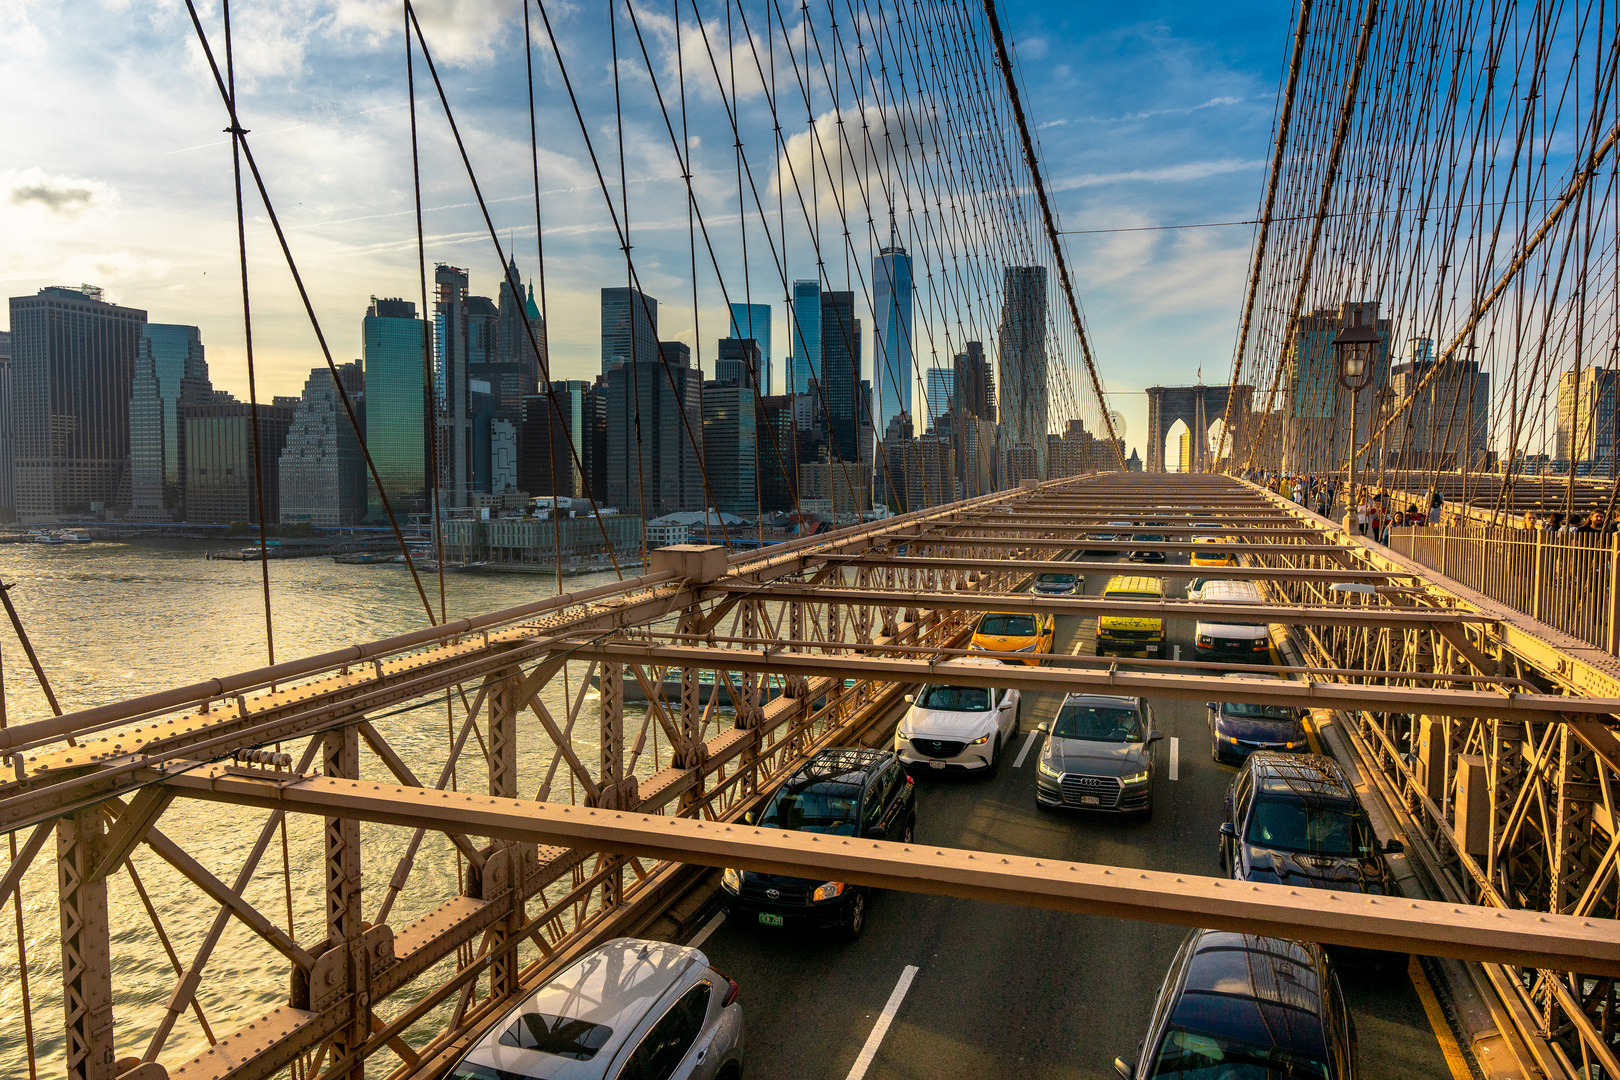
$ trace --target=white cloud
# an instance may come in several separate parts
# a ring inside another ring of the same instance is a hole
[[[47,174],[39,167],[23,170],[0,170],[0,189],[10,213],[41,214],[57,220],[75,220],[88,214],[111,211],[118,201],[118,194],[111,186],[99,180]]]
[[[491,58],[498,40],[509,34],[521,40],[521,0],[418,0],[412,5],[435,63],[454,66],[472,64]],[[398,0],[337,0],[331,21],[335,31],[351,32],[374,49],[396,45],[404,23]]]
[[[1212,176],[1262,168],[1266,163],[1264,159],[1237,159],[1229,158],[1209,161],[1189,162],[1153,169],[1139,169],[1108,173],[1086,173],[1054,181],[1050,187],[1055,191],[1066,191],[1127,182],[1150,183],[1183,182],[1207,178]]]
[[[23,57],[41,57],[46,51],[45,37],[29,18],[29,0],[0,0],[0,54]]]

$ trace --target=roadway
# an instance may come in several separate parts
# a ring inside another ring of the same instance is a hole
[[[714,964],[739,982],[746,1016],[746,1073],[775,1080],[925,1080],[1012,1076],[1056,1079],[1114,1077],[1114,1056],[1133,1060],[1166,969],[1185,932],[1177,928],[917,894],[882,893],[868,903],[866,932],[859,942],[710,921],[695,939]],[[995,778],[919,778],[918,842],[1206,875],[1219,873],[1216,839],[1222,801],[1235,769],[1211,761],[1206,713],[1199,702],[1154,702],[1155,718],[1162,731],[1151,821],[1037,810],[1034,797],[1037,723],[1051,719],[1062,699],[1056,694],[1025,695],[1021,729]],[[1404,972],[1340,972],[1358,1033],[1362,1076],[1446,1079],[1452,1076],[1414,986]],[[1093,648],[1093,619],[1058,618],[1056,650],[1089,654]],[[1191,624],[1170,623],[1170,645],[1191,656]],[[1100,594],[1106,575],[1087,575],[1086,593]]]

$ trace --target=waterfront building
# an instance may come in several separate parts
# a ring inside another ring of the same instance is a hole
[[[680,510],[703,510],[703,475],[694,441],[702,438],[702,374],[691,366],[690,348],[680,342],[658,342],[657,353],[642,357],[638,345],[634,362],[615,363],[602,377],[606,396],[604,462],[606,502],[628,514],[649,519]]]
[[[278,398],[276,404],[258,406],[258,455],[253,454],[253,407],[217,390],[207,402],[185,404],[179,409],[185,448],[185,508],[188,523],[256,523],[259,519],[255,476],[262,471],[265,520],[279,522],[279,462],[288,438],[295,410],[289,399]]]
[[[136,521],[162,522],[184,520],[183,495],[184,490],[183,433],[179,419],[181,404],[206,401],[212,390],[199,329],[195,326],[149,323],[142,327],[129,403],[131,496],[128,517]]]
[[[440,497],[445,508],[469,507],[472,481],[472,419],[468,368],[472,346],[468,299],[468,272],[464,269],[437,263],[435,270],[435,382],[437,389],[437,479],[444,491]]]
[[[361,524],[367,511],[367,473],[360,441],[346,412],[329,368],[323,366],[312,370],[297,402],[278,465],[279,504],[277,517],[282,524],[305,523],[322,526],[343,526]],[[366,407],[364,373],[360,360],[338,367],[339,379],[365,431]]]
[[[998,334],[999,399],[999,438],[1009,454],[1018,449],[1016,472],[1020,479],[1045,477],[1048,425],[1046,330],[1047,315],[1046,270],[1040,266],[1009,266],[1004,269],[1003,303]],[[1032,468],[1025,468],[1024,459],[1026,452],[1034,462]]]
[[[13,477],[15,436],[12,409],[13,390],[11,360],[11,332],[0,330],[0,520],[16,521]]]
[[[415,303],[399,299],[374,299],[363,320],[364,382],[368,406],[365,417],[366,447],[396,515],[425,511],[429,481],[427,384],[425,379],[424,322],[416,317]],[[375,522],[387,519],[373,480],[368,476],[367,520]]]
[[[80,287],[47,286],[33,296],[10,298],[14,433],[14,495],[18,517],[24,521],[44,521],[116,507],[121,489],[127,493],[129,449],[129,402],[145,311],[104,302],[101,289],[87,285]]]
[[[770,394],[772,386],[771,309],[768,304],[731,303],[730,307],[730,337],[734,339],[752,339],[757,343],[758,349],[755,383],[762,395]]]
[[[793,283],[790,316],[790,345],[787,393],[792,396],[810,392],[812,382],[821,379],[822,345],[822,303],[820,286],[818,280],[798,280]]]
[[[520,452],[518,487],[532,495],[549,495],[585,499],[594,456],[601,452],[596,447],[591,422],[597,410],[597,394],[593,384],[580,380],[557,380],[550,384],[549,391],[524,398],[524,418],[519,440]],[[596,487],[592,492],[598,499],[603,492]]]
[[[656,363],[658,358],[657,325],[658,300],[631,288],[620,287],[601,289],[601,372],[605,374],[617,367],[627,363]]]
[[[872,266],[874,327],[875,339],[874,371],[879,409],[877,429],[886,433],[892,419],[902,412],[914,416],[912,406],[914,375],[912,366],[914,301],[912,283],[912,260],[903,247],[892,245],[881,249]]]

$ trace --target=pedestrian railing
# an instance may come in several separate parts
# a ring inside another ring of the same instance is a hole
[[[1389,548],[1491,598],[1611,654],[1619,655],[1620,603],[1620,551],[1615,534],[1563,534],[1472,524],[1431,527],[1394,528],[1389,535]]]

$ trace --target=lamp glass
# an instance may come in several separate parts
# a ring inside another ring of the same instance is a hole
[[[1358,345],[1351,344],[1341,347],[1341,358],[1344,375],[1350,379],[1358,379],[1363,375],[1366,365],[1366,354],[1363,348]]]

